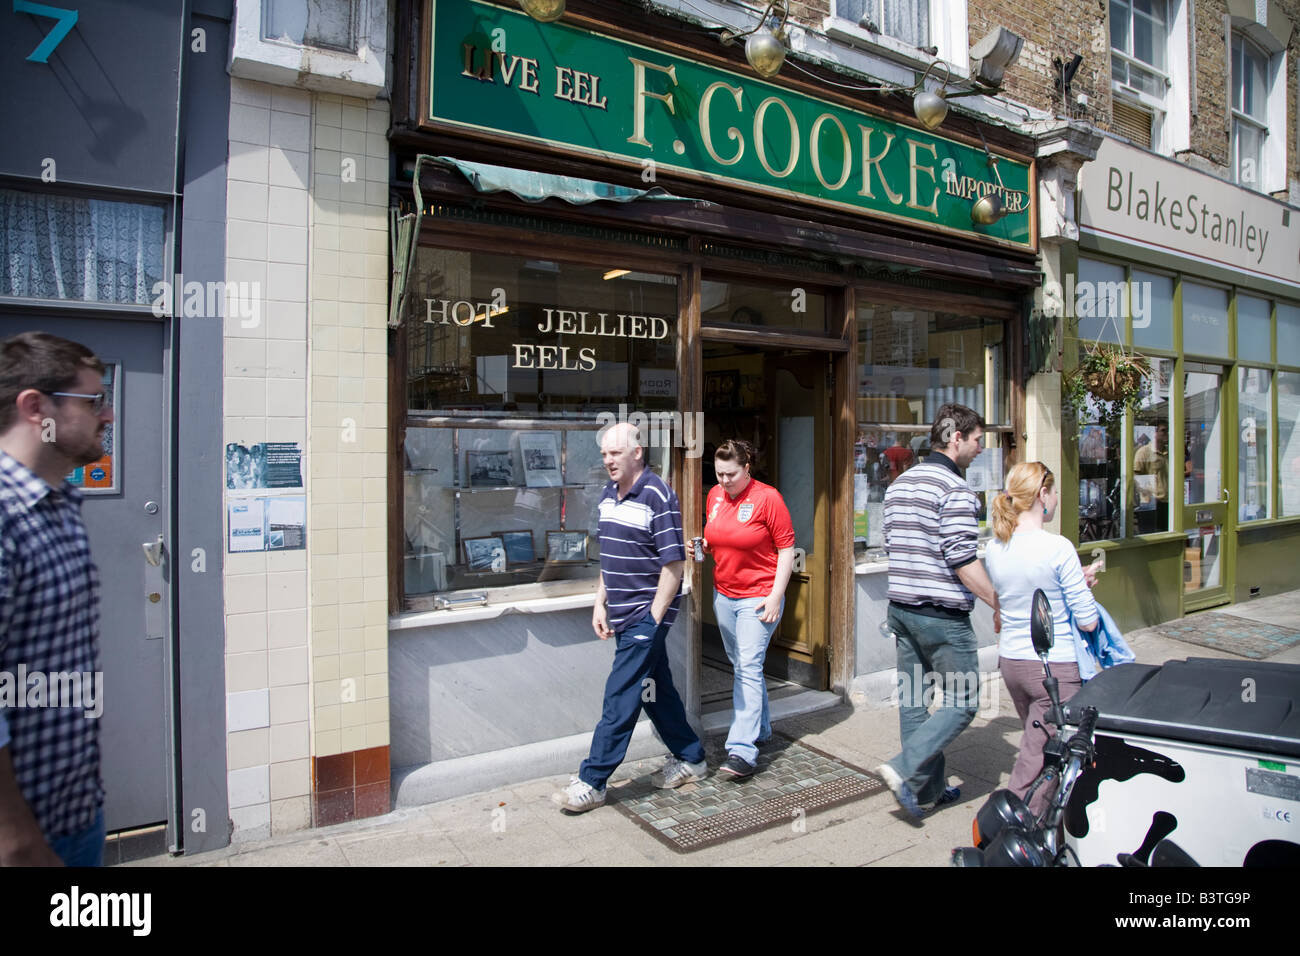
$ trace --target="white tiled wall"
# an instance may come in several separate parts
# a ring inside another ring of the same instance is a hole
[[[261,289],[260,323],[247,329],[239,319],[227,319],[225,346],[225,441],[247,445],[267,441],[307,442],[307,278],[312,94],[236,79],[232,81],[228,175],[227,281],[258,281]],[[229,555],[225,567],[228,785],[234,840],[256,839],[310,825],[308,592],[306,551]]]
[[[228,555],[225,569],[228,785],[234,841],[253,839],[311,826],[311,758],[388,745],[386,520],[387,316],[387,104],[283,88],[237,78],[232,80],[228,182],[227,281],[256,281],[262,290],[261,321],[249,329],[237,318],[227,319],[225,342],[225,441],[249,445],[270,440],[301,443],[308,509],[307,551]]]
[[[386,510],[388,151],[386,138],[387,104],[321,94],[317,99],[314,120],[311,281],[311,410],[312,484],[310,549],[314,715],[313,754],[319,757],[388,745]]]

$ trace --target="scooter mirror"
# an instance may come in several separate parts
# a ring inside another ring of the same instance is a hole
[[[1052,648],[1054,643],[1054,627],[1053,614],[1050,603],[1042,589],[1036,589],[1033,595],[1030,622],[1031,639],[1036,652],[1039,656],[1047,654]]]

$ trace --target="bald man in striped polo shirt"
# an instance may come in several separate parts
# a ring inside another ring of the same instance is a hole
[[[661,478],[645,467],[644,449],[637,429],[628,422],[608,427],[601,440],[602,461],[611,479],[605,488],[599,505],[600,523],[601,577],[592,618],[593,630],[600,639],[616,638],[613,666],[605,688],[603,713],[593,735],[590,754],[568,786],[554,796],[563,811],[580,814],[604,804],[606,781],[623,760],[642,706],[671,753],[662,768],[650,777],[656,786],[669,789],[702,779],[708,771],[702,744],[690,726],[669,670],[667,635],[677,615],[685,556],[678,497]]]

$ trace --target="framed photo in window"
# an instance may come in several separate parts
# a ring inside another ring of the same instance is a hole
[[[1081,463],[1104,464],[1107,458],[1107,440],[1106,427],[1099,425],[1088,425],[1083,427],[1079,443],[1079,459]]]
[[[466,471],[469,487],[510,487],[513,483],[513,473],[510,453],[506,451],[466,451]]]
[[[501,531],[493,533],[501,539],[504,545],[506,562],[508,568],[530,563],[535,561],[536,557],[532,532],[527,530],[516,530],[512,531]]]
[[[525,485],[530,488],[545,487],[556,487],[563,484],[560,466],[560,459],[558,435],[554,432],[521,432],[518,439],[525,477]]]
[[[499,535],[463,539],[467,569],[472,572],[506,571],[507,559],[504,542]]]
[[[587,531],[547,531],[547,562],[554,564],[578,564],[587,562]]]

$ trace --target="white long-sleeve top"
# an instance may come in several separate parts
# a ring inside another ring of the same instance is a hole
[[[1076,655],[1069,617],[1072,612],[1081,630],[1093,630],[1098,619],[1096,604],[1084,580],[1081,563],[1073,545],[1065,537],[1043,530],[1019,530],[1005,544],[995,538],[986,546],[985,565],[999,598],[1002,620],[999,648],[1000,657],[1014,660],[1037,660],[1029,633],[1034,589],[1042,588],[1051,604],[1054,620],[1054,646],[1048,657],[1050,662],[1075,662]]]

